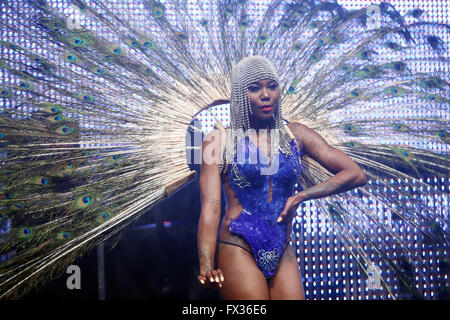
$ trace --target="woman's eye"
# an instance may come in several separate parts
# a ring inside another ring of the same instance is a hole
[[[254,92],[255,92],[259,90],[259,87],[254,86],[250,86],[252,87],[249,87],[249,91]]]
[[[273,86],[272,84],[269,88],[272,90],[274,90],[279,86],[275,84]]]

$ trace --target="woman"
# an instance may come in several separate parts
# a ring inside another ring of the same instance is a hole
[[[241,60],[232,70],[231,130],[215,130],[206,137],[202,147],[202,159],[200,183],[202,209],[198,229],[198,245],[200,264],[200,274],[197,279],[203,286],[219,288],[223,299],[304,299],[301,277],[293,249],[288,245],[292,218],[300,202],[353,189],[366,183],[366,176],[356,163],[341,151],[332,147],[316,132],[299,123],[283,124],[281,107],[279,82],[275,68],[269,60],[259,56],[252,56]],[[299,158],[305,153],[335,175],[331,178],[306,190],[294,193],[301,169]],[[219,236],[218,231],[221,214],[221,188],[223,184],[226,201],[226,211],[221,223]],[[249,154],[249,160],[243,150]],[[241,135],[249,132],[253,134]]]

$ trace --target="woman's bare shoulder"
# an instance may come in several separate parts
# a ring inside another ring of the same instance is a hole
[[[311,133],[311,129],[305,125],[298,122],[289,122],[287,125],[299,143],[300,149],[302,151],[303,151],[305,143],[305,136],[309,133]]]

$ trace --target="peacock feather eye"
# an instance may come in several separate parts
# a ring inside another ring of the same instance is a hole
[[[70,238],[70,234],[67,232],[61,232],[57,234],[57,239],[62,240],[66,240]]]
[[[26,227],[19,229],[18,234],[19,237],[22,238],[30,237],[32,234],[32,228]]]
[[[446,140],[448,139],[449,135],[446,131],[439,131],[436,133],[437,137],[438,137],[443,140],[445,141],[443,142],[447,142]]]
[[[106,221],[107,220],[110,218],[110,214],[108,212],[105,212],[101,213],[101,218]]]
[[[14,196],[14,194],[9,192],[5,192],[4,194],[4,198],[7,199],[12,199]]]
[[[176,32],[175,34],[178,39],[182,41],[186,41],[187,39],[188,38],[186,33],[182,32]]]
[[[359,92],[355,90],[353,90],[352,92],[351,90],[351,95],[354,97],[358,97],[359,96]]]
[[[67,126],[63,126],[59,127],[54,131],[60,134],[64,135],[72,133],[72,128],[71,128]]]
[[[64,58],[68,61],[72,63],[74,63],[78,62],[78,60],[77,56],[71,53],[66,53],[65,55],[64,53]]]
[[[395,147],[393,150],[405,160],[409,162],[409,160],[413,159],[413,154],[404,148],[399,148]]]
[[[208,25],[208,20],[204,18],[200,20],[200,25],[204,26],[202,27],[207,27]]]
[[[309,61],[314,62],[318,61],[319,58],[317,54],[314,53],[310,55],[309,60]]]
[[[328,39],[326,38],[322,38],[324,37],[320,38],[317,40],[317,44],[321,46],[326,45],[328,43]]]
[[[403,94],[405,90],[401,87],[396,86],[392,86],[385,89],[385,91],[389,94],[396,95],[394,96],[399,96]]]
[[[344,132],[349,133],[354,133],[359,131],[354,125],[350,124],[344,124],[343,128]]]
[[[51,75],[53,72],[50,66],[46,65],[47,64],[43,64],[38,68],[36,69],[43,73],[47,75]]]
[[[19,87],[20,85],[20,87],[25,89],[30,88],[30,84],[26,82],[20,82]]]
[[[74,44],[72,45],[79,46],[83,46],[85,42],[83,41],[85,40],[78,38],[74,38],[76,39],[73,39],[72,43]]]
[[[398,71],[402,71],[404,68],[404,64],[400,62],[396,62],[395,64],[394,62],[394,70]]]
[[[37,185],[41,185],[44,186],[49,184],[49,180],[46,177],[38,176],[34,178],[30,181],[33,183]]]
[[[160,6],[154,6],[153,9],[153,13],[156,18],[160,18],[164,16],[164,7]]]
[[[91,96],[87,93],[80,93],[79,92],[78,97],[85,102],[94,102],[94,100],[92,96]]]
[[[406,131],[408,130],[408,126],[404,125],[400,123],[395,123],[391,126],[396,130],[399,131]]]
[[[130,46],[132,47],[136,47],[140,44],[135,40],[130,40],[129,43]]]
[[[332,34],[327,40],[327,42],[336,43],[340,41],[341,41],[341,37],[336,34]]]
[[[246,30],[249,24],[248,20],[244,18],[245,19],[242,19],[239,23],[239,24],[241,31],[242,31]]]
[[[0,90],[0,97],[7,98],[11,98],[12,96],[12,95],[11,91],[7,90],[9,89],[3,88],[1,89]]]
[[[23,237],[27,237],[31,235],[31,229],[29,228],[24,228],[20,229],[20,236]]]
[[[319,27],[319,23],[317,21],[312,21],[309,25],[308,24],[309,28],[313,29],[317,29]]]
[[[291,94],[295,92],[295,88],[293,86],[289,86],[288,91],[287,89],[288,93],[290,93]]]
[[[94,196],[91,194],[87,194],[80,196],[75,200],[74,205],[74,209],[84,209],[93,205],[94,203]]]
[[[149,39],[146,39],[141,41],[143,47],[145,48],[154,49],[155,47],[154,41]]]
[[[283,32],[284,31],[285,31],[291,28],[291,23],[288,21],[283,21],[283,23],[282,21],[280,25]]]
[[[364,49],[365,50],[362,50],[356,55],[360,58],[366,60],[370,60],[371,58],[372,52],[368,50]]]
[[[121,53],[121,49],[119,48],[115,48],[111,51],[116,54],[120,54]]]
[[[292,48],[293,51],[300,51],[301,49],[301,45],[297,43],[293,45]]]
[[[387,48],[395,50],[396,49],[400,46],[399,45],[391,41],[387,41],[385,44],[385,45]]]
[[[94,73],[98,75],[103,75],[105,74],[105,70],[103,68],[99,67],[93,67],[92,66],[91,71]]]
[[[228,6],[226,6],[224,10],[225,14],[229,16],[232,16],[233,15],[233,11],[232,7]]]

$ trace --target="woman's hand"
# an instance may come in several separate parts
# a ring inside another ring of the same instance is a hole
[[[214,270],[207,272],[205,273],[207,274],[201,274],[198,276],[198,280],[202,286],[210,288],[214,288],[221,287],[225,279],[224,278],[223,272],[219,269],[215,270]]]
[[[303,201],[301,196],[299,192],[293,196],[289,197],[286,202],[284,208],[279,217],[277,221],[278,223],[282,221],[286,218],[287,218],[289,222],[290,222],[295,214],[298,207],[301,202]]]

